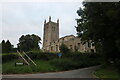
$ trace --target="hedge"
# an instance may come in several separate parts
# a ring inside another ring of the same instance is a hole
[[[2,63],[4,63],[11,60],[18,59],[19,56],[15,54],[9,54],[5,55],[1,55],[0,56],[2,56]]]

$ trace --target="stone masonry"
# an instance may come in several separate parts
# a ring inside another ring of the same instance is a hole
[[[53,22],[51,21],[51,17],[49,17],[49,22],[46,23],[46,19],[44,22],[44,28],[43,43],[43,49],[42,47],[43,51],[48,52],[60,52],[60,49],[59,48],[62,43],[66,45],[70,50],[71,48],[71,51],[87,52],[88,52],[92,51],[90,50],[95,51],[95,47],[94,47],[92,42],[91,41],[83,43],[80,38],[76,37],[73,35],[63,36],[65,37],[59,38],[59,20],[58,18],[57,22]]]

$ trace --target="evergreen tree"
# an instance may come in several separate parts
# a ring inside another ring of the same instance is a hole
[[[9,53],[10,53],[12,49],[12,46],[9,40],[7,40],[6,43],[6,51],[4,52]]]
[[[5,40],[2,40],[1,46],[2,44],[2,53],[5,53],[6,51],[6,47]]]

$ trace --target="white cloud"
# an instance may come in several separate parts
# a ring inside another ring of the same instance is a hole
[[[2,4],[0,2],[0,42],[2,39]]]
[[[11,2],[9,3],[4,3],[2,7],[3,10],[2,11],[3,14],[1,14],[0,15],[2,15],[2,24],[3,38],[0,40],[5,39],[5,40],[9,39],[15,46],[18,42],[18,38],[19,39],[21,35],[26,34],[33,34],[33,33],[40,36],[42,39],[43,37],[43,23],[46,18],[48,22],[48,17],[51,16],[52,16],[52,21],[54,21],[56,22],[59,17],[60,21],[60,37],[70,34],[76,34],[76,31],[74,27],[76,24],[75,18],[76,19],[78,17],[76,12],[77,10],[81,5],[81,3],[64,2],[58,3],[60,2],[49,2],[39,3],[35,3],[15,2]]]
[[[82,2],[84,0],[1,0],[1,2]]]

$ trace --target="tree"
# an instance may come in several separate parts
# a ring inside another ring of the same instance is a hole
[[[2,40],[1,44],[2,46],[2,53],[8,53],[12,52],[13,44],[12,46],[9,40],[8,39],[5,43],[5,40]]]
[[[62,43],[60,47],[60,51],[64,54],[66,54],[70,52],[70,48],[69,50],[68,47],[64,44]]]
[[[4,52],[9,53],[12,51],[12,46],[9,40],[7,40],[5,44],[6,46],[6,51]]]
[[[3,39],[1,43],[2,47],[2,53],[5,53],[6,49],[5,39],[4,41]]]
[[[2,54],[2,43],[0,43],[0,54]]]
[[[18,47],[20,51],[28,51],[32,49],[38,49],[39,47],[38,43],[39,44],[41,40],[42,39],[38,36],[33,34],[31,35],[27,34],[29,35],[24,35],[26,36],[22,35],[19,39]]]
[[[83,2],[83,4],[84,8],[80,8],[77,12],[78,15],[80,16],[79,19],[75,19],[77,20],[77,25],[76,29],[78,33],[77,33],[82,39],[83,40],[92,40],[95,44],[97,52],[102,53],[105,55],[106,62],[107,61],[111,61],[111,60],[115,62],[117,61],[115,60],[120,60],[120,36],[119,38],[120,32],[120,26],[119,28],[120,20],[120,2],[105,3],[101,2],[96,3],[90,2]]]

